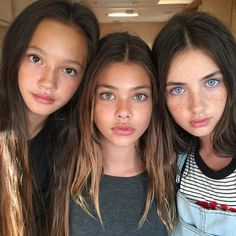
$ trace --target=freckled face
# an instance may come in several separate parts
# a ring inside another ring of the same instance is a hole
[[[167,79],[166,93],[167,99],[167,106],[172,116],[178,125],[191,134],[198,137],[206,137],[212,134],[216,125],[220,119],[224,111],[227,98],[227,92],[224,83],[224,79],[219,68],[218,67],[208,54],[201,50],[197,49],[186,49],[175,57],[172,60]]]
[[[18,75],[18,82],[21,95],[25,103],[30,120],[34,119],[45,120],[49,115],[63,106],[70,100],[76,91],[80,83],[86,66],[87,56],[87,44],[85,36],[80,29],[60,22],[55,20],[43,20],[36,29],[20,64]]]
[[[145,69],[140,65],[132,63],[123,62],[121,63],[115,63],[107,66],[98,76],[94,113],[94,122],[101,134],[103,142],[107,142],[120,147],[126,147],[130,146],[134,147],[137,141],[143,134],[149,125],[152,112],[152,88],[150,79]]]

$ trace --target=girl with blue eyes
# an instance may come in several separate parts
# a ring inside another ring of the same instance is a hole
[[[163,141],[160,146],[169,143],[169,147],[164,156],[177,154],[177,202],[178,218],[173,232],[173,236],[212,235],[231,236],[235,235],[236,205],[236,122],[236,89],[236,46],[235,39],[225,26],[216,18],[205,13],[196,12],[190,14],[174,16],[160,32],[153,45],[153,55],[158,73],[159,83],[159,95],[164,97],[159,102],[158,110],[164,115],[158,124],[164,126],[164,133],[169,134],[163,137]]]
[[[79,100],[81,135],[81,141],[71,193],[72,196],[69,215],[70,235],[87,235],[91,236],[116,235],[167,235],[167,229],[171,230],[173,217],[169,213],[169,204],[174,204],[175,200],[173,194],[169,195],[165,186],[165,180],[160,182],[157,176],[157,171],[163,178],[169,174],[165,172],[163,165],[157,157],[159,150],[157,146],[158,132],[156,122],[156,114],[157,94],[155,70],[151,58],[151,50],[140,38],[124,33],[112,33],[101,39],[97,55],[89,68],[88,73],[82,84],[82,92]]]
[[[9,27],[4,39],[2,50],[0,88],[0,187],[1,191],[0,202],[0,235],[22,236],[35,235],[47,235],[48,231],[45,212],[44,211],[51,196],[51,191],[49,184],[58,174],[59,169],[53,170],[54,160],[57,165],[64,160],[63,167],[69,163],[70,150],[73,142],[78,139],[78,133],[74,132],[75,126],[70,120],[74,102],[78,100],[78,88],[88,64],[95,53],[99,37],[98,21],[92,11],[83,5],[65,0],[45,0],[35,2],[24,9],[16,18]]]

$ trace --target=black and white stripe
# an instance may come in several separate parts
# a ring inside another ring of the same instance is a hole
[[[209,170],[208,173],[203,173],[203,171],[209,169],[207,166],[203,167],[200,165],[204,165],[204,161],[200,162],[195,158],[201,158],[193,155],[195,154],[190,154],[187,159],[184,171],[181,179],[180,190],[189,200],[194,202],[198,201],[215,202],[219,204],[226,204],[232,208],[236,208],[236,160],[234,160],[230,163],[228,167],[224,168],[224,170],[219,171],[217,176],[217,172],[210,171],[213,173],[212,176]],[[223,178],[219,178],[220,175]]]

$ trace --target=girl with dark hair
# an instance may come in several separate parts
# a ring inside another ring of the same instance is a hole
[[[141,39],[124,32],[110,34],[101,39],[97,55],[91,64],[83,82],[80,103],[78,107],[80,111],[81,142],[76,165],[75,175],[71,191],[72,197],[70,204],[70,235],[130,235],[167,235],[167,229],[171,229],[173,216],[169,214],[169,209],[175,200],[172,193],[165,185],[165,178],[171,179],[170,183],[174,183],[174,173],[165,171],[163,162],[157,158],[159,150],[156,144],[159,137],[156,115],[157,94],[155,70],[151,58],[151,50]],[[162,172],[160,180],[157,176],[158,171]]]
[[[159,85],[159,102],[157,108],[161,114],[158,125],[162,126],[164,131],[163,139],[160,147],[168,143],[168,148],[164,153],[164,158],[178,153],[177,159],[178,169],[177,181],[178,185],[177,199],[178,219],[173,235],[225,235],[229,236],[235,235],[236,203],[236,114],[236,46],[235,39],[226,27],[216,18],[206,13],[196,12],[183,15],[174,16],[160,32],[153,45],[153,56],[158,73]]]
[[[19,236],[30,236],[40,234],[39,222],[44,206],[44,199],[48,193],[48,183],[50,179],[50,168],[52,172],[53,152],[58,160],[65,159],[65,163],[70,164],[67,157],[71,155],[70,151],[75,145],[79,145],[75,124],[71,122],[70,118],[74,104],[78,97],[78,88],[87,66],[96,51],[99,36],[98,23],[94,14],[85,6],[65,0],[45,0],[35,2],[23,10],[10,26],[5,36],[3,44],[1,64],[0,93],[0,187],[1,191],[0,202],[0,235]]]

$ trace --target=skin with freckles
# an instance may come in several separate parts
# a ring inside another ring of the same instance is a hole
[[[181,127],[191,134],[198,137],[203,138],[212,134],[217,123],[223,114],[227,98],[227,92],[224,83],[224,78],[219,69],[212,59],[203,51],[198,49],[186,49],[175,57],[172,61],[167,79],[167,85],[166,89],[168,109],[175,120]]]
[[[175,196],[175,201],[177,210],[175,227],[171,233],[172,236],[215,235],[232,235],[235,222],[236,190],[235,186],[236,142],[236,111],[236,95],[235,91],[236,81],[236,49],[235,38],[222,21],[209,13],[196,11],[182,14],[177,14],[171,18],[158,34],[153,44],[152,50],[159,83],[159,103],[157,108],[160,115],[162,110],[164,115],[160,116],[157,126],[162,128],[163,134],[158,146],[164,150],[160,155],[164,159],[174,155],[177,178],[173,180],[177,186],[172,192]]]
[[[27,111],[32,129],[32,133],[43,125],[43,122],[49,115],[63,106],[70,100],[78,88],[86,66],[87,54],[87,44],[86,39],[82,32],[79,29],[55,20],[48,20],[48,19],[41,22],[34,33],[19,67],[18,80],[19,88],[22,96],[27,108]]]
[[[215,63],[207,53],[203,50],[190,48],[191,49],[186,49],[178,54],[173,58],[167,78],[166,87],[167,105],[170,113],[178,125],[191,134],[200,138],[201,147],[200,149],[200,153],[206,164],[211,168],[215,170],[219,170],[230,163],[231,158],[221,158],[213,153],[211,139],[213,133],[216,125],[221,118],[226,104],[227,94],[223,76]]]

